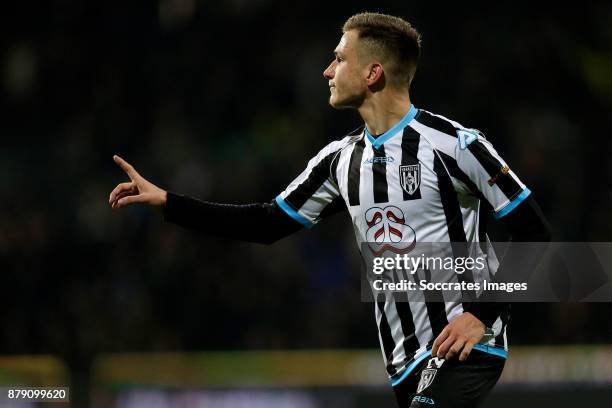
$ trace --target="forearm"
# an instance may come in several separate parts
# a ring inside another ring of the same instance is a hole
[[[242,205],[224,204],[202,201],[189,197],[168,192],[164,212],[164,220],[190,229],[214,236],[250,242],[270,244],[301,229],[301,225],[288,216],[275,202],[267,203],[258,203]]]

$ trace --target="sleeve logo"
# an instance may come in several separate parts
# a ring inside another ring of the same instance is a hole
[[[457,130],[458,140],[460,149],[463,150],[467,149],[468,146],[473,142],[478,139],[479,134],[475,131],[469,130]]]
[[[498,182],[500,178],[508,174],[510,170],[508,166],[504,165],[497,174],[490,179],[489,178],[488,183],[491,187],[492,186]]]

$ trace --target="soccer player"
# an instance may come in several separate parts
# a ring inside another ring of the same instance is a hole
[[[335,57],[323,73],[330,88],[329,103],[333,108],[356,108],[366,125],[361,130],[329,144],[308,162],[305,170],[271,202],[246,205],[236,205],[207,202],[165,191],[144,179],[132,166],[118,156],[113,159],[129,176],[130,182],[119,184],[108,197],[112,208],[121,208],[136,203],[162,207],[166,221],[210,234],[253,242],[272,243],[302,228],[309,228],[335,212],[348,211],[353,223],[358,244],[366,242],[443,242],[476,243],[486,240],[483,210],[490,210],[509,230],[514,241],[549,241],[548,227],[530,191],[480,132],[414,106],[408,94],[420,54],[420,35],[409,23],[400,18],[376,13],[362,13],[350,17],[343,26],[343,34],[334,52]],[[424,301],[420,302],[396,302],[390,298],[374,303],[381,347],[386,367],[400,407],[476,407],[498,380],[507,356],[506,332],[509,316],[508,304],[501,303]],[[497,266],[491,265],[488,272],[495,273]]]

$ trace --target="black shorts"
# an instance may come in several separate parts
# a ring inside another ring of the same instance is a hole
[[[448,361],[432,357],[427,358],[418,366],[402,381],[393,387],[400,408],[418,407],[437,408],[467,408],[478,407],[491,390],[498,380],[502,372],[505,362],[504,358],[496,356],[473,349],[465,362],[459,362],[457,358]]]

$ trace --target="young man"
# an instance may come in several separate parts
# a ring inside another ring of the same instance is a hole
[[[137,203],[163,207],[166,220],[198,231],[253,242],[271,243],[304,227],[310,227],[332,213],[349,210],[358,243],[403,241],[468,243],[486,241],[480,208],[488,208],[505,223],[516,241],[548,241],[548,228],[529,191],[500,157],[481,133],[440,116],[416,108],[411,102],[409,91],[420,54],[420,35],[408,22],[396,17],[373,13],[363,13],[350,17],[344,25],[341,39],[334,52],[335,58],[323,73],[330,87],[330,104],[335,108],[356,108],[366,124],[362,130],[324,147],[308,164],[305,170],[272,202],[263,204],[233,205],[205,202],[164,191],[141,177],[132,166],[117,156],[113,158],[130,177],[131,182],[119,184],[111,193],[109,201],[114,209]],[[398,302],[389,299],[374,304],[382,351],[393,388],[400,406],[472,407],[477,405],[498,380],[507,357],[506,330],[509,305],[501,303]],[[223,220],[224,228],[218,229],[215,220]],[[493,264],[488,270],[492,275],[497,269]]]

